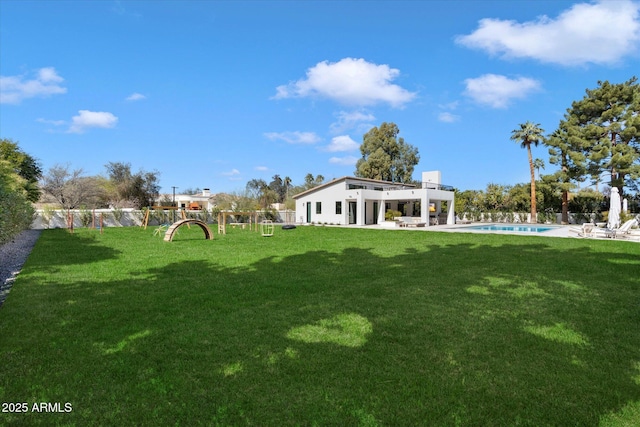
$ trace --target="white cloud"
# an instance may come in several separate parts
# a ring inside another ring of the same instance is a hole
[[[66,124],[66,121],[62,120],[55,120],[40,118],[39,117],[36,121],[40,123],[49,124],[55,126],[62,126]]]
[[[335,134],[345,132],[352,129],[356,129],[360,132],[364,133],[374,125],[372,123],[375,119],[375,115],[361,111],[356,111],[350,112],[340,111],[337,115],[338,119],[337,122],[331,124],[330,127],[331,132]]]
[[[138,18],[142,17],[142,14],[141,14],[137,12],[132,12],[128,9],[124,7],[123,2],[119,0],[117,0],[113,2],[113,6],[111,9],[111,11],[118,15],[123,16]],[[134,4],[130,2],[129,2],[128,6],[132,4]]]
[[[33,78],[29,80],[25,79],[25,76],[0,76],[0,103],[14,104],[18,104],[25,99],[37,97],[46,97],[51,95],[67,93],[67,88],[60,86],[64,79],[58,75],[53,67],[48,67],[38,70],[37,75]]]
[[[344,157],[332,157],[329,159],[329,163],[334,164],[346,166],[355,166],[356,163],[359,158],[354,156],[348,156]]]
[[[637,51],[640,40],[640,3],[627,0],[613,1],[604,1],[577,4],[561,13],[555,20],[544,15],[533,21],[521,23],[510,20],[484,19],[479,22],[479,27],[472,34],[457,37],[455,42],[468,47],[483,50],[493,55],[499,55],[505,58],[531,58],[544,62],[565,65],[578,65],[590,63],[600,64],[615,63],[624,56]]]
[[[332,139],[330,144],[326,147],[326,151],[333,152],[338,152],[353,151],[358,150],[360,145],[350,137],[346,135],[341,136],[337,136]]]
[[[273,132],[265,133],[264,136],[271,140],[281,140],[291,144],[314,144],[320,141],[320,137],[312,132],[304,132],[295,131],[291,132],[279,132],[281,133]]]
[[[438,120],[442,122],[448,123],[452,123],[456,122],[460,120],[460,116],[452,114],[453,113],[447,112],[441,112],[438,116]]]
[[[335,63],[323,61],[308,69],[305,78],[276,88],[277,92],[273,99],[279,99],[297,97],[311,97],[315,96],[330,99],[346,105],[366,106],[381,103],[387,103],[394,107],[401,107],[412,100],[416,94],[392,83],[401,73],[398,69],[391,68],[387,65],[379,65],[365,61],[364,59],[345,58]]]
[[[448,103],[442,104],[440,104],[437,106],[441,109],[448,110],[453,110],[457,109],[458,105],[459,105],[459,101],[453,101]]]
[[[58,76],[55,70],[55,68],[51,67],[41,68],[38,72],[38,80],[44,83],[60,83],[64,81],[63,77]]]
[[[83,133],[91,128],[112,128],[116,126],[118,119],[116,116],[108,112],[95,112],[87,110],[79,110],[79,114],[72,117],[72,123],[68,131],[70,133]]]
[[[232,177],[235,176],[240,175],[240,171],[239,170],[234,168],[230,171],[226,172],[222,172],[221,175],[226,176]]]
[[[486,74],[476,78],[465,79],[466,89],[464,93],[476,102],[482,104],[495,108],[506,108],[513,99],[523,99],[531,93],[540,89],[540,82],[530,78],[521,77],[514,79],[510,79],[504,75]]]
[[[269,170],[268,167],[264,166],[257,166],[256,165],[255,170],[265,172],[263,171],[267,171]]]
[[[126,98],[126,101],[135,101],[142,100],[146,99],[146,96],[142,94],[135,92]]]

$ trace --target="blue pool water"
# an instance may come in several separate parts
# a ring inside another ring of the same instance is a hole
[[[551,230],[553,227],[546,226],[526,225],[503,225],[489,224],[487,225],[481,225],[477,226],[465,227],[465,229],[473,230],[494,231],[524,232],[525,233],[539,233]]]

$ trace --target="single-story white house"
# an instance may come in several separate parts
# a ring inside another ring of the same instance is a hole
[[[426,226],[440,223],[455,224],[454,204],[455,200],[453,188],[441,184],[441,171],[422,172],[422,185],[420,186],[354,177],[344,177],[336,179],[293,196],[296,202],[296,222],[304,224],[320,223],[346,225],[351,224],[359,225],[382,224],[385,220],[385,213],[389,210],[400,211],[402,216],[414,217]],[[443,213],[443,202],[446,202],[446,209]]]
[[[188,210],[198,210],[205,209],[209,210],[216,205],[213,202],[213,197],[209,189],[205,187],[200,194],[175,194],[175,202],[177,207]],[[173,194],[161,194],[156,201],[158,205],[167,200],[173,200]]]

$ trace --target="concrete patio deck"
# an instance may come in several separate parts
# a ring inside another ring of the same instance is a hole
[[[526,236],[534,236],[584,239],[586,238],[578,236],[575,232],[570,231],[571,227],[575,228],[577,225],[555,225],[516,223],[473,223],[469,224],[443,225],[436,225],[428,227],[401,227],[391,228],[378,225],[372,225],[358,226],[350,225],[347,227],[353,227],[386,230],[393,230],[415,232],[453,232],[457,233],[461,232],[483,234],[502,234]],[[550,230],[541,232],[501,231],[483,230],[474,229],[473,227],[485,225],[524,226],[550,227]],[[602,240],[608,240],[625,241],[640,242],[640,230],[634,230],[631,235],[621,238],[611,239],[597,237],[585,239]]]

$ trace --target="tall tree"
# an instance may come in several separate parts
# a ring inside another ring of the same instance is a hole
[[[420,159],[417,148],[405,142],[402,137],[398,137],[399,129],[396,124],[383,122],[379,127],[374,127],[363,136],[363,142],[360,147],[362,158],[357,161],[355,175],[359,177],[388,181],[406,183],[411,182],[414,169]]]
[[[550,163],[552,164],[559,165],[560,169],[552,175],[553,179],[546,180],[550,185],[561,191],[561,222],[565,224],[569,223],[569,192],[576,187],[575,182],[584,180],[584,176],[586,173],[586,158],[583,146],[583,141],[576,133],[577,129],[575,125],[570,123],[576,119],[567,115],[560,123],[558,129],[553,132],[545,141],[545,145],[549,147]]]
[[[279,194],[272,188],[273,182],[269,186],[263,179],[251,179],[246,185],[246,192],[255,202],[258,207],[262,209],[268,209],[270,205],[279,201]],[[280,178],[277,174],[275,177]]]
[[[149,172],[141,170],[136,173],[132,173],[130,163],[116,162],[110,162],[105,165],[113,194],[111,195],[113,205],[129,204],[135,207],[140,208],[153,205],[159,194],[160,187],[159,182],[159,172],[155,171]]]
[[[536,198],[535,175],[535,171],[531,148],[532,144],[536,146],[540,143],[544,141],[544,131],[540,126],[540,124],[535,124],[529,121],[528,120],[525,124],[520,124],[518,129],[513,130],[510,139],[520,143],[522,148],[526,148],[527,150],[530,169],[531,185],[531,222],[536,224],[537,220]]]
[[[286,190],[283,179],[277,174],[272,177],[272,181],[270,182],[269,187],[272,191],[276,193],[277,197],[279,203],[284,201],[286,197]]]
[[[598,179],[603,172],[607,172],[610,177],[609,185],[617,187],[622,195],[624,186],[637,187],[640,174],[640,86],[635,76],[626,82],[619,84],[612,84],[607,81],[598,81],[598,87],[591,90],[587,89],[583,100],[573,102],[567,113],[570,125],[574,126],[576,135],[580,138],[584,150],[587,154],[589,171],[594,180]]]
[[[48,170],[42,179],[41,184],[43,191],[51,196],[65,209],[75,209],[83,206],[95,207],[100,188],[95,178],[83,176],[83,169],[70,170],[70,165],[62,165],[56,164]]]
[[[288,176],[285,176],[284,181],[283,179],[283,184],[285,191],[285,202],[289,197],[289,191],[291,187],[292,183],[292,179]]]
[[[246,189],[248,196],[256,200],[260,198],[262,193],[268,186],[265,180],[259,179],[252,179],[246,183]]]
[[[538,175],[538,181],[540,178],[540,169],[545,169],[545,165],[544,160],[540,159],[541,158],[537,158],[533,160],[534,168],[535,168]]]
[[[0,160],[4,160],[8,162],[17,174],[24,179],[23,183],[23,187],[26,192],[27,201],[36,202],[39,198],[41,193],[38,182],[42,175],[42,170],[40,164],[35,158],[21,150],[16,142],[9,139],[0,139]]]
[[[305,183],[303,186],[302,190],[307,190],[315,187],[322,184],[323,183],[325,179],[323,175],[319,174],[314,177],[313,174],[309,173],[305,176]]]

